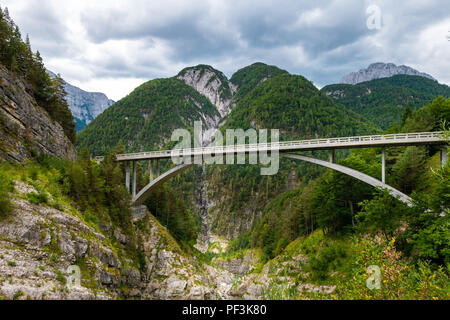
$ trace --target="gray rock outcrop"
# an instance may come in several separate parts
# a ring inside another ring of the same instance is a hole
[[[341,78],[340,83],[347,84],[356,84],[362,82],[369,81],[375,79],[390,77],[401,74],[408,75],[412,75],[425,77],[430,79],[435,80],[433,77],[425,73],[420,72],[410,67],[404,65],[398,66],[392,63],[383,63],[379,62],[371,64],[368,68],[359,70],[358,72],[353,72]]]
[[[183,81],[188,85],[192,87],[201,94],[208,98],[212,104],[216,106],[222,118],[230,112],[232,108],[231,104],[233,96],[237,88],[226,77],[223,73],[209,66],[203,65],[187,68],[183,70],[178,74],[177,78]]]

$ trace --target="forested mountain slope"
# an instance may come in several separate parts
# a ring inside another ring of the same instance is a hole
[[[400,124],[403,113],[407,105],[414,110],[432,102],[437,96],[450,97],[450,89],[447,85],[439,84],[437,81],[420,76],[406,75],[396,75],[388,78],[377,79],[352,85],[350,84],[334,84],[323,87],[321,91],[331,97],[336,103],[344,106],[349,109],[362,115],[385,130],[393,124]]]

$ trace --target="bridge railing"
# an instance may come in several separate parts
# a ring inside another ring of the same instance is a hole
[[[321,145],[328,145],[331,147],[345,146],[347,144],[366,142],[380,142],[385,141],[389,142],[401,140],[407,142],[413,142],[413,140],[430,139],[441,140],[444,136],[444,132],[420,132],[418,133],[407,133],[380,135],[358,136],[348,137],[326,138],[283,142],[263,143],[239,145],[202,147],[197,148],[165,150],[157,151],[133,153],[121,154],[117,154],[117,160],[121,161],[132,160],[138,158],[168,158],[172,156],[177,156],[190,155],[192,156],[204,154],[237,153],[288,149],[298,147],[303,147]]]

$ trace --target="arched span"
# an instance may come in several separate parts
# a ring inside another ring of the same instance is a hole
[[[142,205],[149,195],[153,189],[159,186],[174,176],[183,171],[194,165],[192,164],[183,164],[175,167],[169,170],[155,179],[144,187],[132,200],[135,206],[140,205]]]
[[[385,184],[381,181],[358,171],[341,165],[318,159],[294,154],[280,153],[282,156],[293,159],[305,161],[332,169],[353,177],[370,185],[387,189],[391,195],[410,206],[413,206],[413,201],[410,197],[390,186]],[[177,174],[193,166],[193,164],[186,164],[182,165],[179,165],[169,170],[148,184],[133,198],[134,205],[142,205],[153,189],[159,186]]]
[[[413,206],[413,200],[408,196],[394,188],[386,184],[381,181],[370,176],[353,169],[340,165],[322,160],[314,158],[293,154],[282,153],[281,155],[288,158],[305,161],[323,166],[346,174],[375,187],[379,187],[387,189],[392,196],[405,203],[409,206]]]

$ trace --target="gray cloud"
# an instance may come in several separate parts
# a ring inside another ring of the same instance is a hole
[[[125,81],[129,86],[156,77],[173,76],[183,67],[200,63],[208,63],[223,71],[229,76],[239,68],[257,61],[274,64],[293,73],[304,75],[319,86],[336,82],[346,73],[360,69],[375,61],[393,62],[399,64],[408,64],[422,71],[430,73],[442,82],[450,83],[450,44],[445,37],[450,27],[450,2],[442,0],[423,1],[413,0],[402,5],[388,0],[359,1],[355,0],[282,1],[180,1],[172,0],[150,1],[138,0],[119,2],[101,1],[3,0],[10,7],[12,15],[23,31],[30,34],[33,47],[40,50],[46,62],[71,81],[88,86],[100,86],[94,90],[103,91],[117,99],[133,89],[124,86]],[[381,30],[369,30],[366,25],[366,7],[375,4],[381,9],[382,26]]]

